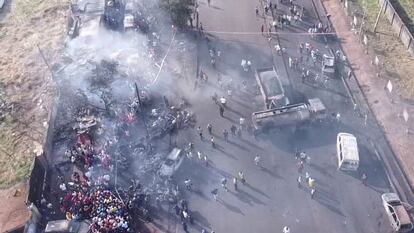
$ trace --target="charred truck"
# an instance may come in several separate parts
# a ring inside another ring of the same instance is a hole
[[[252,114],[252,122],[255,130],[268,129],[271,127],[276,127],[280,128],[286,126],[292,126],[292,125],[300,127],[309,122],[315,121],[319,121],[325,117],[326,113],[326,109],[322,102],[317,98],[307,100],[306,103],[297,103],[291,104],[289,98],[288,98],[279,76],[275,68],[269,68],[257,69],[255,73],[257,83],[259,87],[264,103],[265,110],[254,112]]]
[[[102,17],[101,15],[100,23],[106,27],[106,28],[119,31],[124,29],[125,9],[125,5],[123,0],[104,0],[104,11]]]

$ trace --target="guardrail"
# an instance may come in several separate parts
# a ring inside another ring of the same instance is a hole
[[[414,38],[401,18],[396,11],[392,4],[389,0],[378,0],[378,2],[382,10],[382,13],[384,13],[390,22],[396,34],[400,39],[404,45],[407,50],[409,51],[412,56],[414,56]]]

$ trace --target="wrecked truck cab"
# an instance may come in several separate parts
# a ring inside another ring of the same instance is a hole
[[[89,228],[91,224],[92,223],[88,220],[79,221],[73,220],[57,220],[53,221],[49,221],[47,224],[44,232],[47,233],[90,233]]]
[[[160,169],[160,175],[168,177],[171,177],[180,166],[183,160],[182,150],[178,148],[173,148],[171,152],[167,155],[166,159],[162,165]]]

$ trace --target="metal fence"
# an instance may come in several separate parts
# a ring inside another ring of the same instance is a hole
[[[400,39],[412,56],[414,56],[414,38],[401,18],[398,14],[393,6],[389,1],[390,0],[378,0],[378,2],[382,10],[382,13],[384,13],[390,22],[396,34]]]

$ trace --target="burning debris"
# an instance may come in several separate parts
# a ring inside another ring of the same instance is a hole
[[[92,88],[104,88],[108,87],[110,83],[114,80],[114,76],[117,72],[117,68],[118,64],[114,61],[102,60],[99,64],[96,64],[95,68],[92,72],[94,74],[89,77],[89,81]]]

